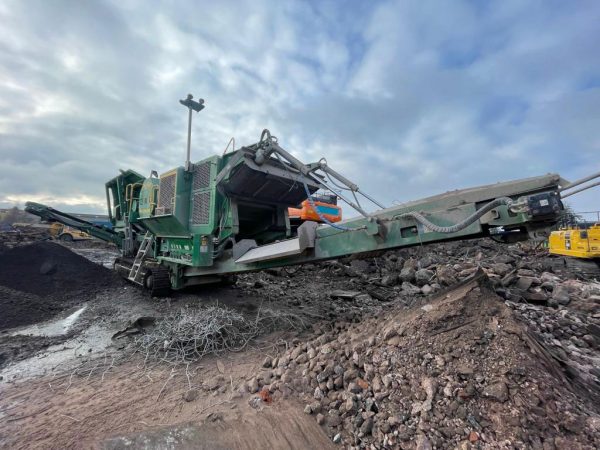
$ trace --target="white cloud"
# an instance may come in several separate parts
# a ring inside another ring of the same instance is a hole
[[[206,100],[206,109],[194,117],[193,155],[196,160],[221,151],[233,135],[238,146],[256,141],[264,127],[270,128],[284,146],[308,162],[327,156],[328,162],[384,202],[403,201],[455,188],[559,170],[566,178],[577,178],[598,168],[600,100],[599,5],[595,2],[532,4],[512,1],[490,4],[389,1],[377,2],[280,2],[264,0],[248,2],[154,3],[121,0],[112,2],[84,2],[73,8],[70,2],[4,2],[0,7],[0,178],[0,203],[42,198],[70,209],[103,208],[103,183],[121,168],[132,168],[144,174],[155,168],[161,172],[183,162],[187,114],[177,101],[189,92]],[[592,208],[590,197],[581,196],[581,208]]]

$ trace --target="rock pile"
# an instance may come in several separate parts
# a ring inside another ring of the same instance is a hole
[[[335,441],[351,447],[368,448],[371,443],[377,448],[433,448],[467,448],[476,443],[503,447],[572,448],[592,442],[600,445],[600,418],[578,396],[578,388],[569,383],[559,367],[528,333],[524,325],[515,320],[513,312],[481,280],[485,278],[482,274],[479,279],[464,283],[419,308],[411,310],[393,309],[382,317],[366,319],[360,324],[338,322],[330,329],[319,328],[320,335],[311,341],[301,343],[279,358],[264,360],[264,370],[247,383],[249,392],[268,390],[274,397],[296,395],[306,402],[305,412],[314,416]]]
[[[356,448],[467,448],[480,445],[504,448],[597,448],[600,444],[599,392],[600,284],[593,280],[577,280],[578,275],[543,253],[516,246],[498,245],[488,240],[454,243],[390,252],[375,258],[343,260],[242,277],[241,283],[273,299],[280,298],[299,305],[319,304],[331,324],[316,326],[317,337],[307,342],[296,340],[296,346],[278,359],[265,361],[264,368],[247,386],[251,393],[265,389],[277,396],[298,396],[306,402],[305,412],[314,416],[336,442]],[[487,281],[483,287],[467,280],[479,271]]]
[[[527,250],[518,245],[503,245],[487,239],[474,241],[440,244],[388,252],[381,256],[361,259],[353,258],[289,268],[273,269],[257,274],[241,275],[241,284],[261,295],[273,298],[285,297],[289,301],[301,306],[314,301],[322,302],[324,284],[333,300],[327,312],[330,318],[339,318],[340,314],[347,316],[348,311],[363,312],[372,310],[382,306],[381,301],[401,302],[410,307],[423,296],[429,295],[468,277],[481,268],[490,278],[496,291],[501,297],[514,302],[525,302],[554,307],[565,306],[574,301],[579,304],[587,303],[589,312],[600,312],[600,300],[597,293],[598,286],[585,288],[585,284],[595,276],[600,280],[600,267],[592,273],[580,273],[565,266],[565,257],[551,257],[544,251]],[[350,292],[345,295],[335,295],[339,290]],[[584,284],[576,282],[576,278],[583,278]]]

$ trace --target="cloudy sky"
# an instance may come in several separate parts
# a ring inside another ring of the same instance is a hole
[[[600,170],[600,1],[319,1],[190,1],[157,3],[144,1],[52,1],[4,0],[0,4],[0,208],[33,199],[73,212],[105,211],[103,183],[127,167],[147,175],[153,169],[163,172],[184,162],[187,112],[177,102],[189,92],[205,99],[206,109],[195,117],[192,148],[193,161],[223,151],[232,135],[238,145],[257,142],[262,128],[269,128],[283,146],[308,163],[325,156],[330,164],[387,205],[453,189],[554,172],[570,180]],[[600,209],[600,189],[571,201],[577,210]]]

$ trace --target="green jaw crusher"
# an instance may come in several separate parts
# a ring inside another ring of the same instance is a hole
[[[305,165],[280,146],[277,139],[264,130],[258,143],[193,163],[188,160],[192,111],[203,109],[203,101],[194,102],[191,95],[181,103],[189,108],[188,150],[185,164],[158,175],[154,172],[147,178],[131,170],[124,171],[106,183],[106,194],[112,230],[94,225],[43,205],[27,202],[26,210],[47,220],[55,220],[87,232],[101,239],[116,243],[123,255],[115,261],[115,268],[128,279],[151,290],[154,295],[167,295],[170,289],[221,281],[241,272],[332,259],[348,255],[436,242],[486,236],[512,241],[544,236],[548,228],[556,222],[562,210],[559,191],[565,180],[554,174],[451,192],[398,206],[386,208],[360,190],[358,186],[328,166],[324,160]],[[319,190],[333,192],[359,213],[356,218],[334,223],[303,222],[299,227],[290,227],[288,208],[295,207]],[[370,214],[358,201],[359,195],[381,208]]]

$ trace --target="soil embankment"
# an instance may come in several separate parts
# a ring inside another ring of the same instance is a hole
[[[80,256],[60,244],[44,241],[26,245],[18,246],[0,253],[0,308],[3,312],[0,316],[0,330],[35,323],[46,320],[58,313],[75,305],[92,299],[98,291],[112,287],[117,280],[111,271]]]

